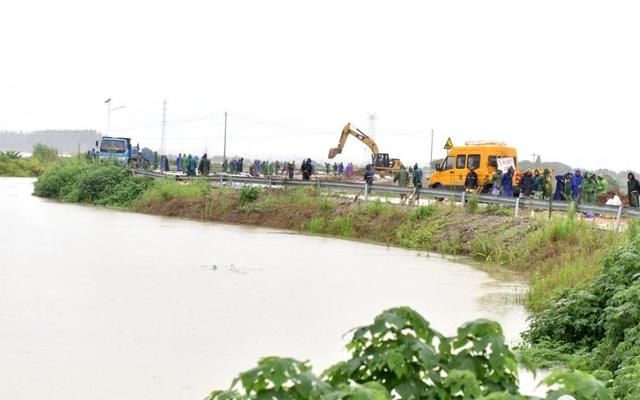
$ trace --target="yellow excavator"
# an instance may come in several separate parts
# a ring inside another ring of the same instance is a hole
[[[343,129],[337,147],[329,149],[328,159],[333,159],[336,155],[341,153],[348,136],[351,135],[355,137],[369,147],[372,152],[372,163],[376,171],[382,174],[386,172],[394,172],[400,169],[401,162],[400,159],[394,158],[390,159],[388,153],[380,153],[377,145],[374,140],[359,129],[352,127],[350,123],[347,123]]]

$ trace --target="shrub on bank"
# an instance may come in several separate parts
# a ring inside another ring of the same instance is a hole
[[[38,196],[56,199],[69,202],[78,202],[120,207],[127,207],[137,200],[151,184],[151,179],[140,177],[134,177],[132,173],[119,164],[108,161],[89,162],[82,159],[72,158],[63,160],[50,166],[38,179],[34,188],[34,194]]]
[[[567,355],[572,363],[585,365],[593,371],[604,369],[611,377],[609,384],[613,389],[616,399],[640,399],[640,237],[636,236],[632,239],[630,244],[619,249],[605,261],[603,269],[593,282],[585,287],[568,291],[547,309],[532,316],[530,328],[525,337],[537,355],[545,355],[553,359]]]

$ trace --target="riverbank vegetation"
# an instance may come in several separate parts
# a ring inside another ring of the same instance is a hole
[[[56,150],[43,144],[37,144],[33,149],[32,157],[23,157],[18,151],[10,151],[0,152],[0,176],[5,177],[36,177],[43,173],[47,166],[58,159],[58,154]]]
[[[527,352],[539,361],[543,361],[550,365],[564,364],[574,368],[592,372],[612,388],[615,398],[628,400],[640,398],[640,237],[635,223],[628,231],[629,243],[619,248],[605,259],[604,266],[593,281],[583,287],[569,290],[559,299],[548,306],[544,311],[533,314],[529,330],[523,336],[532,347]]]

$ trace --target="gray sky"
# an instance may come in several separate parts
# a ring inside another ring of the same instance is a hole
[[[430,130],[435,129],[435,158],[445,155],[442,146],[449,135],[456,144],[469,140],[501,140],[517,147],[522,160],[538,153],[545,160],[556,160],[583,167],[638,168],[640,91],[639,2],[630,1],[392,1],[147,1],[35,1],[4,1],[0,6],[0,129],[18,130],[91,128],[106,132],[106,98],[113,98],[113,106],[127,105],[112,114],[111,133],[129,136],[144,146],[159,147],[162,100],[168,101],[167,149],[171,151],[222,153],[223,111],[229,111],[228,153],[262,157],[309,156],[320,161],[337,141],[342,126],[349,121],[367,132],[369,112],[377,112],[375,136],[381,150],[411,163],[428,161]],[[369,151],[355,140],[348,142],[341,160],[366,160]]]

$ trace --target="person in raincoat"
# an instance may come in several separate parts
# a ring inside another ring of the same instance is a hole
[[[181,153],[179,153],[176,159],[176,168],[177,172],[181,172],[183,171],[182,164],[182,158],[183,158]]]
[[[627,186],[628,190],[629,202],[630,207],[638,208],[640,205],[639,197],[640,191],[640,184],[633,173],[629,172],[628,175],[628,179]]]
[[[211,163],[210,165],[210,161],[207,157],[207,156],[206,152],[202,157],[199,164],[198,169],[200,174],[203,175],[209,175],[210,169]]]
[[[190,176],[195,176],[195,173],[197,166],[194,158],[193,158],[190,153],[187,158],[187,175]]]
[[[344,166],[343,162],[340,162],[338,165],[338,175],[343,175],[344,170]]]
[[[502,177],[502,171],[499,169],[497,169],[492,176],[491,181],[492,182],[491,193],[492,196],[499,196],[501,191],[502,185],[501,187]]]
[[[330,170],[331,166],[329,162],[325,162],[325,171],[326,175],[329,175],[330,174]]]
[[[413,202],[419,205],[420,195],[420,191],[422,187],[423,172],[416,162],[413,167],[412,174],[412,182],[414,187],[413,198]]]
[[[513,179],[514,171],[513,167],[509,167],[509,168],[506,173],[503,174],[501,179],[502,195],[505,197],[513,197]]]
[[[595,175],[591,173],[585,172],[584,176],[584,180],[581,197],[582,201],[586,204],[595,204],[597,196],[597,183]]]
[[[349,162],[347,165],[346,169],[346,173],[348,177],[352,177],[351,176],[353,172],[353,166],[352,162]]]
[[[404,165],[401,165],[399,170],[396,173],[394,177],[393,182],[398,182],[398,186],[401,188],[406,188],[408,184],[409,175]],[[401,205],[404,205],[407,199],[406,191],[400,194]]]
[[[536,199],[542,199],[543,197],[544,185],[544,178],[540,175],[540,171],[537,169],[535,169],[533,175],[533,197]]]
[[[553,200],[557,201],[562,200],[566,200],[565,196],[568,191],[569,195],[571,192],[571,173],[567,173],[563,175],[555,175],[556,184],[555,191],[553,198]],[[566,188],[567,183],[569,184],[569,189]]]
[[[580,170],[576,170],[575,173],[572,178],[571,182],[572,194],[572,198],[574,202],[578,203],[580,200],[580,196],[582,189],[584,181],[584,177],[582,175]]]
[[[187,165],[188,157],[184,153],[183,156],[181,160],[182,171],[183,173],[187,173]]]
[[[366,183],[367,187],[367,193],[371,193],[373,183],[374,173],[371,164],[367,164],[366,167],[364,175],[364,179]]]
[[[303,162],[303,163],[301,167],[302,174],[303,176],[303,180],[308,181],[309,181],[313,172],[313,169],[311,160],[310,158]]]
[[[531,196],[534,186],[534,180],[532,172],[529,170],[527,170],[522,177],[519,183],[519,187],[520,193],[523,198],[527,198]]]

